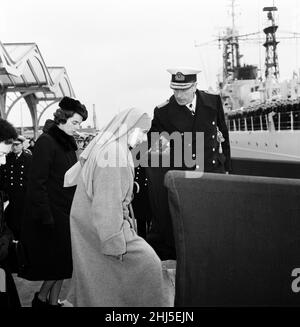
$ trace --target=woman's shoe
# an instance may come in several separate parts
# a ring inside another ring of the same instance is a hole
[[[64,306],[64,302],[63,304],[59,299],[58,302],[55,304],[50,304],[49,298],[48,300],[47,298],[47,303],[48,307],[52,307],[56,308],[54,307],[58,308],[56,307],[60,308]]]
[[[62,301],[58,300],[58,305],[59,307],[63,307],[64,305],[64,303]]]
[[[38,298],[39,292],[36,292],[32,301],[32,307],[39,308],[44,308],[49,307],[49,304],[48,303],[43,301]]]

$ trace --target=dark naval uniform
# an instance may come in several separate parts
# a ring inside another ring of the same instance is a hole
[[[15,239],[19,239],[20,229],[20,225],[21,217],[23,213],[26,190],[28,176],[31,163],[32,155],[27,152],[23,150],[21,154],[18,156],[12,152],[9,153],[6,158],[6,164],[1,167],[3,171],[4,189],[7,194],[9,198],[9,204],[5,212],[6,216],[7,226],[12,230]]]
[[[137,166],[135,169],[134,187],[133,191],[134,193],[134,197],[132,203],[133,208],[135,216],[137,223],[137,227],[138,235],[146,239],[147,232],[149,228],[151,221],[152,214],[151,213],[151,209],[149,201],[148,188],[148,183],[149,181],[146,175],[145,167]]]
[[[149,134],[151,139],[151,132],[166,132],[170,134],[174,132],[181,132],[182,144],[184,144],[184,132],[192,132],[192,144],[186,144],[192,147],[192,158],[196,160],[196,141],[195,132],[204,132],[204,171],[208,172],[223,173],[230,170],[230,151],[229,134],[225,120],[223,108],[220,96],[196,90],[196,109],[194,114],[185,106],[179,105],[173,96],[163,104],[155,108],[154,112],[154,116]],[[196,169],[199,167],[186,167],[182,159],[183,165],[177,169]],[[221,140],[218,135],[218,131],[222,133]],[[171,142],[169,147],[172,147]],[[171,164],[172,166],[172,157]]]
[[[174,143],[169,142],[170,154],[170,167],[164,168],[158,168],[150,167],[145,169],[150,182],[149,187],[149,193],[150,201],[153,213],[151,229],[147,236],[147,240],[157,253],[162,260],[176,259],[171,217],[169,212],[167,191],[163,183],[165,174],[168,170],[173,169],[193,170],[198,169],[205,172],[220,173],[224,173],[230,170],[230,148],[229,135],[225,120],[223,108],[220,96],[197,90],[195,111],[193,113],[188,107],[179,105],[173,95],[170,99],[161,105],[155,108],[151,128],[148,135],[149,142],[152,147],[157,141],[151,132],[166,132],[170,134],[174,132],[179,132],[181,138],[182,150],[184,145],[192,148],[192,158],[196,161],[195,165],[186,167],[184,159],[182,157],[182,164],[179,168],[174,165]],[[197,151],[196,146],[196,132],[204,132],[204,151]],[[197,155],[202,156],[203,168],[197,165],[198,160]],[[185,132],[190,132],[191,137],[185,140],[186,135]]]
[[[11,246],[13,237],[12,232],[8,228],[4,218],[4,206],[3,208],[5,198],[4,194],[2,190],[3,182],[1,172],[0,173],[0,274],[3,278],[5,283],[6,288],[6,292],[0,291],[0,308],[6,307],[11,308],[21,307],[21,306],[17,290],[11,273],[10,266],[8,260],[9,247]]]

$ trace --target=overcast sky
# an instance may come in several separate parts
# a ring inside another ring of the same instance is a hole
[[[169,88],[170,76],[165,69],[176,66],[191,66],[202,70],[198,78],[200,89],[216,88],[216,76],[222,65],[222,50],[218,49],[218,42],[203,47],[195,47],[195,41],[199,44],[214,40],[225,27],[231,25],[231,20],[229,6],[231,1],[225,0],[83,0],[0,0],[0,39],[1,43],[22,42],[33,42],[37,44],[47,66],[65,66],[77,98],[86,105],[92,118],[92,105],[95,104],[98,122],[101,126],[120,110],[134,106],[146,110],[151,116],[155,106],[165,101],[172,93]],[[236,10],[236,24],[241,35],[262,30],[266,14],[262,10],[263,6],[273,6],[273,0],[238,0]],[[291,78],[293,70],[299,70],[300,62],[298,58],[300,39],[282,40],[278,47],[281,79]],[[279,31],[300,32],[300,5],[297,0],[278,0],[274,3],[278,7]],[[241,52],[244,56],[242,63],[264,66],[264,48],[254,41],[240,44]],[[20,108],[16,107],[7,118],[17,126],[20,125]],[[30,125],[31,121],[28,110],[23,106],[23,125]],[[42,122],[51,117],[56,105],[43,115]],[[90,118],[85,125],[92,124]]]

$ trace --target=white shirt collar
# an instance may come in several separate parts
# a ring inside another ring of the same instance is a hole
[[[16,157],[19,158],[21,156],[22,152],[21,152],[17,154]]]
[[[194,97],[191,103],[190,103],[186,105],[188,109],[194,112],[195,112],[196,106],[196,95],[194,95]]]

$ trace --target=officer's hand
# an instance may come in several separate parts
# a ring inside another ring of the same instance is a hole
[[[160,148],[163,154],[167,154],[170,153],[170,142],[166,137],[162,136],[160,138]]]
[[[162,136],[160,138],[160,144],[162,149],[164,150],[164,149],[169,147],[169,141],[166,137]]]
[[[169,141],[166,137],[162,135],[161,137],[160,135],[160,142],[162,147],[168,146],[169,145]]]
[[[164,152],[167,147],[168,149],[169,145],[169,141],[166,137],[162,135],[155,143],[152,149],[152,151],[157,152],[157,151]]]

